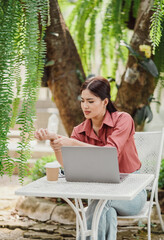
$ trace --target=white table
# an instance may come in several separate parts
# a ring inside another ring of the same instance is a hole
[[[97,240],[97,232],[99,220],[103,209],[105,205],[108,200],[131,200],[141,191],[148,185],[151,183],[154,178],[154,174],[129,174],[127,178],[122,182],[118,184],[96,183],[67,182],[63,177],[56,182],[47,181],[46,177],[44,177],[27,185],[24,186],[16,191],[17,196],[18,195],[42,197],[63,198],[72,208],[76,212],[77,225],[77,235],[76,239],[78,239],[79,233],[79,224],[81,231],[81,239],[85,240],[87,235],[91,235],[94,240]],[[92,223],[92,230],[87,230],[87,226],[84,207],[83,208],[82,199],[99,199],[98,203],[95,210]],[[75,199],[75,204],[72,203],[71,198]]]

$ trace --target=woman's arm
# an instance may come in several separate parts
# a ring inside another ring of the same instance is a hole
[[[62,153],[59,149],[59,151],[54,151],[55,153],[56,158],[59,163],[62,167],[64,167],[63,164]]]
[[[42,128],[38,130],[34,133],[35,138],[39,140],[50,140],[50,145],[54,151],[58,162],[59,162],[62,167],[63,167],[63,161],[62,157],[61,148],[63,146],[89,146],[87,147],[93,146],[93,145],[85,143],[85,142],[80,141],[76,139],[63,136],[48,132],[48,130],[46,129],[42,129]]]
[[[86,146],[90,147],[91,146],[95,146],[84,142],[82,142],[78,140],[71,138],[72,142],[72,146]]]
[[[65,136],[61,136],[57,135],[59,136],[58,139],[54,140],[52,140],[50,141],[50,145],[54,151],[56,156],[57,160],[61,165],[63,168],[63,161],[62,157],[61,148],[63,146],[89,146],[87,147],[93,146],[93,145],[85,143],[75,139],[66,137]]]
[[[35,138],[41,141],[42,140],[54,140],[58,138],[58,135],[54,133],[50,132],[46,129],[41,128],[38,130],[36,130],[34,134]]]

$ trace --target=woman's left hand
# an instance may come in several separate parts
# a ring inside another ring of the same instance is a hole
[[[53,150],[56,151],[60,151],[62,146],[73,146],[73,140],[74,139],[70,138],[64,136],[58,135],[58,139],[50,141],[50,144]]]

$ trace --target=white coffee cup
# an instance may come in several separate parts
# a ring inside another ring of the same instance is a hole
[[[47,180],[50,181],[56,181],[58,180],[59,168],[62,166],[57,162],[59,161],[56,161],[48,163],[45,165],[46,169]]]

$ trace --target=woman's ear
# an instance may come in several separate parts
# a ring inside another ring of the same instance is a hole
[[[108,98],[105,98],[104,101],[104,106],[106,107],[109,101]]]

